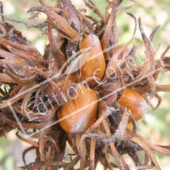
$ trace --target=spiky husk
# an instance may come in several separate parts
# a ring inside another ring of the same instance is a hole
[[[69,0],[59,0],[56,7],[49,7],[41,0],[40,1],[41,6],[31,8],[28,12],[35,12],[32,18],[37,17],[40,12],[45,13],[48,19],[44,22],[42,31],[49,37],[49,43],[46,47],[44,57],[39,53],[32,43],[27,40],[11,23],[4,21],[0,21],[0,84],[2,88],[0,90],[1,95],[0,112],[0,136],[4,136],[8,132],[13,129],[18,129],[17,135],[19,139],[30,144],[32,146],[23,152],[23,159],[25,163],[25,154],[35,148],[37,155],[36,161],[22,168],[31,170],[43,168],[52,169],[62,168],[67,169],[74,169],[74,166],[79,162],[80,169],[87,167],[94,170],[99,161],[107,168],[112,169],[116,167],[122,170],[129,170],[129,165],[121,156],[127,154],[131,157],[138,169],[151,169],[155,166],[158,170],[160,168],[152,151],[153,150],[170,155],[170,146],[161,146],[152,144],[141,136],[136,130],[136,125],[132,114],[124,108],[118,104],[118,100],[123,93],[124,87],[128,86],[147,98],[155,96],[160,100],[154,110],[159,106],[161,99],[157,92],[170,90],[170,85],[159,85],[155,83],[161,70],[166,71],[170,71],[170,59],[166,57],[166,53],[169,47],[163,53],[159,60],[155,60],[155,53],[152,44],[153,37],[158,27],[152,32],[149,38],[145,35],[140,18],[138,22],[145,48],[145,62],[138,66],[133,62],[135,58],[137,48],[135,45],[131,48],[128,47],[133,40],[137,27],[137,20],[132,14],[128,13],[135,21],[135,27],[133,37],[128,43],[116,50],[118,42],[118,29],[116,25],[116,14],[127,8],[119,8],[120,1],[109,2],[104,15],[99,11],[97,7],[91,0],[85,1],[85,4],[95,12],[100,17],[99,21],[91,16],[84,15],[83,12],[76,10]],[[83,86],[88,85],[98,93],[100,99],[97,118],[96,122],[83,134],[72,134],[71,137],[75,146],[75,154],[70,155],[70,162],[65,162],[65,153],[68,136],[64,130],[60,127],[56,112],[63,105],[70,101],[74,91],[70,92],[70,95],[66,94],[65,88],[73,87],[79,90],[79,85]],[[79,46],[81,39],[90,34],[95,34],[99,38],[103,49],[107,68],[111,67],[117,72],[109,72],[109,78],[106,73],[98,85],[89,79],[82,81],[80,69],[68,75],[65,72],[69,66],[78,58],[79,54]],[[137,153],[142,150],[145,154],[145,161],[142,163]],[[132,128],[127,132],[128,119],[132,120]],[[53,36],[53,30],[57,30],[57,36]],[[75,57],[69,60],[75,53],[78,53]],[[109,157],[114,157],[115,161],[113,162]],[[42,100],[44,104],[40,108],[36,108],[42,104]],[[129,68],[126,63],[128,59]],[[24,134],[28,134],[24,138]],[[108,12],[111,8],[111,13]]]

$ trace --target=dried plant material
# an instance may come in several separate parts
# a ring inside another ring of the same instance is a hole
[[[161,98],[158,92],[163,91],[170,91],[170,85],[158,85],[156,81],[161,70],[165,72],[170,70],[170,57],[165,56],[170,47],[166,48],[159,60],[155,60],[155,52],[152,45],[153,38],[159,26],[155,28],[149,37],[146,36],[142,24],[141,19],[138,20],[139,27],[145,48],[145,62],[138,65],[135,64],[137,46],[130,47],[137,29],[137,20],[133,14],[128,13],[135,22],[135,28],[131,39],[124,45],[118,45],[118,28],[116,24],[117,12],[125,10],[130,7],[119,7],[121,2],[117,0],[109,3],[105,10],[105,15],[102,14],[92,0],[86,0],[85,4],[90,8],[101,18],[98,20],[90,16],[85,15],[76,9],[70,0],[59,0],[55,7],[50,7],[42,0],[40,1],[41,6],[33,7],[27,12],[35,12],[30,19],[38,17],[40,13],[44,13],[48,19],[42,25],[49,40],[49,44],[46,46],[44,56],[41,55],[31,42],[21,35],[23,34],[11,24],[12,20],[1,14],[2,18],[0,22],[0,138],[13,129],[18,129],[16,136],[22,141],[32,145],[22,153],[24,163],[26,164],[25,155],[30,151],[36,149],[36,160],[22,168],[27,170],[44,169],[50,170],[62,168],[68,170],[74,169],[78,166],[82,170],[86,168],[94,170],[99,162],[109,169],[119,168],[121,170],[128,170],[130,167],[122,155],[126,154],[132,158],[137,169],[161,169],[156,159],[152,150],[165,154],[170,155],[170,146],[162,146],[151,143],[142,137],[137,131],[136,121],[143,118],[147,112],[149,106],[156,110],[161,102]],[[65,155],[67,147],[67,142],[72,147],[74,154]],[[158,102],[155,106],[149,101],[149,97],[156,97]],[[138,151],[143,151],[145,155],[144,163],[138,155]],[[65,156],[69,156],[70,160],[66,160]],[[54,35],[54,31],[57,31],[57,35]],[[9,23],[3,20],[9,20]]]

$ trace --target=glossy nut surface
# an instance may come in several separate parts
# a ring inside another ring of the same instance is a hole
[[[98,101],[97,102],[98,98],[97,95],[94,91],[87,87],[83,87],[82,89],[78,91],[75,98],[59,109],[57,114],[59,119],[63,119],[63,120],[59,122],[62,128],[68,133],[79,133],[84,132],[93,124],[95,120],[97,115]]]
[[[148,109],[148,105],[146,101],[140,94],[133,90],[129,88],[125,88],[124,91],[123,95],[122,95],[118,101],[118,103],[122,106],[126,107],[127,109],[131,111],[135,119],[136,120],[140,120],[143,116],[146,112],[147,114]]]
[[[89,49],[86,53],[85,51],[86,57],[85,55],[87,62],[82,66],[81,71],[81,72],[85,79],[89,77],[93,77],[93,74],[96,73],[95,76],[96,78],[97,76],[100,80],[103,77],[105,70],[106,67],[104,55],[103,54],[101,45],[99,40],[97,36],[93,34],[90,34],[81,41],[80,45],[80,49],[82,50],[86,50],[88,47]],[[88,56],[88,61],[87,59]]]

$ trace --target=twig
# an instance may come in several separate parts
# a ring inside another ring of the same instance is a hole
[[[28,29],[32,27],[36,27],[41,28],[45,27],[49,24],[45,22],[41,23],[32,24],[28,24],[22,21],[17,21],[19,20],[12,19],[6,16],[2,13],[0,13],[0,17],[1,16],[12,22],[19,23],[20,24],[24,24]]]

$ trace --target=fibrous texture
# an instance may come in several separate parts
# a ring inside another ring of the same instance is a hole
[[[46,14],[47,19],[43,24],[42,32],[48,36],[49,42],[45,50],[44,57],[40,54],[33,44],[23,37],[21,32],[14,27],[10,22],[0,21],[0,86],[0,136],[4,136],[8,132],[13,129],[18,129],[17,135],[19,139],[30,144],[32,146],[23,152],[23,159],[25,163],[25,154],[35,148],[37,156],[35,161],[21,168],[31,170],[44,168],[48,170],[61,168],[68,169],[75,169],[75,165],[82,169],[88,167],[92,170],[95,169],[99,161],[105,168],[112,169],[117,168],[123,170],[128,170],[130,165],[123,159],[122,155],[126,154],[131,157],[135,164],[137,169],[151,169],[154,167],[159,170],[160,167],[152,151],[157,151],[165,154],[170,155],[170,146],[161,146],[150,143],[139,134],[136,129],[136,121],[142,118],[151,104],[148,99],[150,97],[158,97],[158,104],[153,108],[155,109],[159,106],[161,99],[157,92],[164,91],[170,91],[170,85],[158,85],[156,81],[161,70],[165,72],[170,70],[170,58],[166,57],[166,53],[169,47],[165,50],[160,58],[156,60],[152,42],[154,35],[158,28],[157,26],[149,37],[146,36],[142,25],[141,19],[137,20],[132,13],[127,13],[135,22],[134,34],[127,44],[119,45],[119,40],[118,29],[116,23],[116,16],[118,12],[127,8],[120,8],[121,1],[109,1],[104,16],[99,10],[92,0],[86,0],[85,4],[95,12],[101,19],[97,20],[91,16],[85,15],[82,10],[77,10],[69,0],[59,0],[56,6],[52,7],[40,0],[41,6],[33,7],[27,12],[33,12],[31,19],[35,18],[41,13]],[[137,48],[135,45],[131,46],[135,33],[139,27],[145,48],[145,61],[139,65],[135,65],[135,60]],[[70,154],[70,162],[65,160],[65,154],[67,147],[67,141],[74,151],[74,154]],[[144,162],[138,155],[138,151],[143,151],[145,156]],[[57,31],[56,37],[53,31]]]

